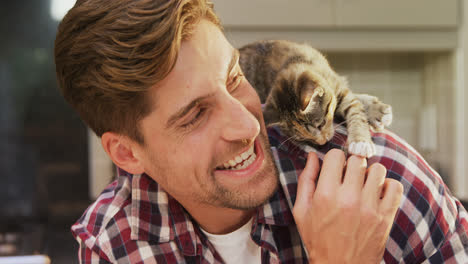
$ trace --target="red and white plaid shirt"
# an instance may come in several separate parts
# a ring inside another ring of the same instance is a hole
[[[117,179],[108,186],[71,229],[80,245],[79,254],[80,263],[223,263],[222,259],[201,231],[196,223],[177,201],[171,197],[154,181],[146,175],[132,175],[119,169]],[[368,165],[379,161],[388,169],[387,177],[399,180],[404,185],[404,195],[387,243],[382,263],[468,263],[468,214],[457,199],[452,196],[440,177],[413,148],[390,132],[372,134],[378,154],[368,160]],[[280,174],[281,187],[269,201],[257,209],[252,226],[251,239],[262,248],[262,263],[307,263],[305,252],[292,216],[291,209],[296,197],[297,177],[305,166],[307,147],[291,142],[275,128],[270,128],[268,132],[274,158]],[[343,148],[346,138],[345,129],[339,128],[331,142],[312,150],[317,152],[321,160],[330,148]]]

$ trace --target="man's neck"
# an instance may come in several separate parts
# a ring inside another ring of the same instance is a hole
[[[185,207],[186,209],[199,225],[207,232],[213,234],[226,234],[234,231],[241,227],[249,221],[254,215],[255,209],[249,210],[241,210],[225,208],[221,208],[208,206],[198,206],[195,208],[189,208]]]

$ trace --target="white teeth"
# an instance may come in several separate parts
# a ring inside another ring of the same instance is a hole
[[[254,146],[253,146],[247,151],[248,155],[250,155],[254,153]]]
[[[252,164],[255,160],[256,159],[256,155],[254,152],[254,147],[252,144],[252,147],[248,149],[248,150],[223,164],[223,165],[225,169],[236,170],[243,169],[247,167]]]
[[[248,158],[250,154],[249,154],[246,152],[245,152],[241,154],[242,160],[244,160]],[[237,157],[236,160],[237,162]]]
[[[254,154],[247,160],[243,162],[245,163],[241,164],[243,165],[239,164],[233,168],[230,169],[232,170],[236,170],[243,169],[247,167],[254,162],[254,161],[256,157],[256,155]]]
[[[243,165],[243,166],[247,167],[248,166],[254,162],[256,158],[256,155],[253,153],[250,159],[246,160]]]

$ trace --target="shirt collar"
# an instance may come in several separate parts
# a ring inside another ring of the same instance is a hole
[[[119,176],[129,177],[132,186],[131,217],[130,221],[131,225],[131,238],[137,240],[150,241],[154,243],[163,243],[175,240],[185,255],[195,255],[200,250],[201,244],[205,244],[200,238],[201,231],[194,224],[190,216],[180,204],[166,192],[151,178],[145,174],[140,174],[134,175],[119,169]],[[258,208],[253,227],[254,228],[261,224],[280,226],[285,226],[295,223],[291,211],[295,196],[295,190],[289,190],[282,181],[278,189],[266,203]],[[284,165],[281,161],[282,156],[286,156],[287,145],[279,146],[274,143],[279,141],[275,140],[272,145],[273,156],[278,168],[280,175],[280,180],[284,175],[284,170],[289,170],[289,167]],[[291,176],[297,179],[294,169]],[[287,174],[291,174],[290,170]],[[294,194],[293,198],[290,194]]]
[[[191,256],[196,255],[198,245],[198,241],[193,224],[189,216],[178,202],[164,191],[152,178],[145,174],[132,175],[127,173],[130,178],[132,183],[131,221],[131,239],[138,240],[149,241],[153,243],[163,243],[171,241],[175,241],[184,254]]]

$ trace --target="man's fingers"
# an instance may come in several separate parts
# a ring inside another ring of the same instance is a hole
[[[386,173],[386,169],[382,164],[376,163],[371,165],[367,171],[367,177],[366,181],[364,185],[362,196],[362,201],[367,204],[370,208],[376,209],[379,203],[382,192],[384,185]]]
[[[356,192],[356,193],[361,191],[364,181],[365,177],[365,173],[367,169],[367,160],[361,157],[353,155],[348,160],[346,164],[346,171],[343,182],[343,185],[347,188]]]
[[[330,192],[338,187],[341,183],[343,174],[343,170],[346,160],[344,152],[338,149],[331,149],[324,157],[322,167],[317,185],[317,188],[325,192]]]
[[[392,222],[394,217],[399,207],[401,199],[403,195],[403,185],[399,182],[397,180],[386,178],[383,185],[381,202],[380,203],[380,211],[383,213],[384,217],[391,217]]]
[[[297,208],[306,208],[312,199],[315,189],[315,184],[317,177],[319,169],[319,163],[317,155],[313,152],[309,152],[306,165],[304,169],[300,175],[298,181],[298,186],[295,204],[294,207]]]

